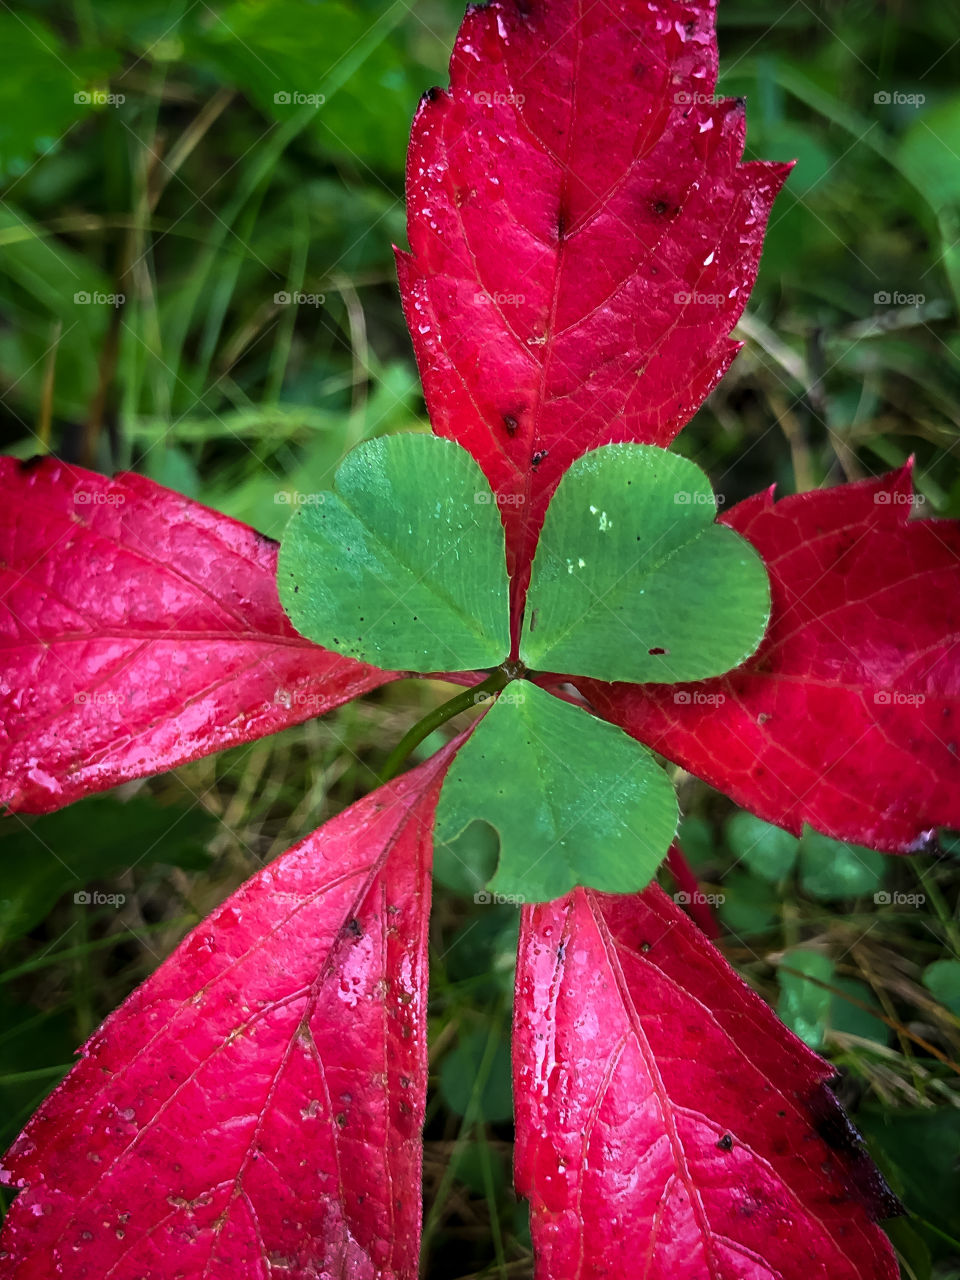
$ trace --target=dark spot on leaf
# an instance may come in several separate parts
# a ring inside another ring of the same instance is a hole
[[[717,1141],[716,1146],[723,1151],[730,1151],[734,1145],[732,1136],[728,1133],[726,1133]]]
[[[539,450],[534,452],[531,459],[531,463],[534,468],[538,467],[543,460],[547,457],[549,451],[545,449],[543,450]]]
[[[648,654],[651,656],[661,656],[666,655],[669,651],[662,647],[655,647],[648,650]]]
[[[344,932],[350,934],[355,937],[361,937],[363,932],[362,927],[357,919],[355,917],[350,919],[344,927]]]
[[[335,1121],[339,1128],[344,1128],[347,1122],[345,1112],[336,1113]]]
[[[842,1167],[849,1194],[859,1200],[876,1221],[903,1214],[903,1208],[868,1154],[859,1133],[851,1123],[840,1103],[828,1085],[822,1084],[811,1096],[808,1106],[815,1131],[836,1155]]]
[[[640,945],[640,951],[645,954],[651,950],[651,946],[652,944],[648,941],[643,941]]]
[[[517,417],[513,414],[503,414],[503,420],[504,426],[509,435],[513,435],[517,430],[519,425]]]
[[[430,102],[435,102],[440,95],[440,89],[434,85],[425,92],[421,101]]]
[[[661,198],[650,202],[650,206],[651,210],[655,215],[660,216],[666,215],[670,211],[671,206],[669,201]]]

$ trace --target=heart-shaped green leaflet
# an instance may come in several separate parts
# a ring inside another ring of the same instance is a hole
[[[453,442],[430,435],[406,434],[378,438],[361,444],[348,455],[335,475],[333,492],[318,493],[292,516],[282,542],[277,566],[280,600],[298,632],[328,649],[386,668],[423,672],[491,667],[503,661],[509,652],[509,596],[503,527],[487,481],[469,454]]]
[[[553,900],[580,884],[615,893],[637,892],[651,881],[675,834],[678,812],[673,786],[650,752],[617,728],[523,680],[510,683],[459,750],[446,775],[436,813],[434,843],[449,846],[475,821],[488,822],[499,834],[501,856],[488,890],[526,902]]]
[[[670,683],[698,680],[730,671],[757,649],[769,618],[770,598],[766,569],[756,551],[734,531],[715,523],[716,503],[708,478],[693,462],[654,446],[615,443],[584,455],[565,473],[547,511],[533,566],[519,657],[531,668],[614,681]]]

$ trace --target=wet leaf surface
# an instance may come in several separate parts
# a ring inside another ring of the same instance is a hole
[[[430,830],[438,783],[449,754],[445,753],[351,807],[245,884],[191,934],[151,978],[111,1015],[83,1050],[80,1062],[37,1112],[4,1161],[4,1181],[23,1187],[6,1221],[4,1274],[19,1280],[64,1275],[77,1280],[213,1280],[279,1273],[330,1278],[352,1275],[408,1280],[416,1276],[420,1228],[421,1129],[426,1089],[426,934],[430,900]]]
[[[286,620],[277,598],[275,575],[277,545],[251,529],[141,477],[127,473],[112,479],[51,459],[25,463],[0,458],[0,643],[4,668],[0,686],[0,803],[24,812],[47,812],[88,794],[301,723],[392,678],[300,639]]]
[[[866,1157],[827,1086],[833,1069],[793,1037],[688,919],[655,885],[638,897],[615,899],[581,889],[557,902],[525,909],[519,953],[514,1038],[514,1090],[517,1118],[517,1189],[530,1200],[538,1280],[645,1275],[650,1280],[895,1280],[898,1272],[892,1249],[872,1218],[897,1212],[898,1205]]]

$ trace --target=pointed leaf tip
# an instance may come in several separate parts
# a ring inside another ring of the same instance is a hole
[[[790,165],[741,161],[745,134],[744,107],[715,96],[717,57],[713,6],[621,0],[594,7],[569,0],[497,0],[468,10],[450,61],[450,90],[422,103],[414,123],[407,167],[408,229],[412,253],[398,262],[403,300],[435,432],[465,444],[481,465],[495,490],[512,503],[503,509],[518,601],[547,499],[567,466],[584,451],[612,441],[668,444],[719,381],[737,350],[728,337],[746,304],[756,273],[768,214]]]

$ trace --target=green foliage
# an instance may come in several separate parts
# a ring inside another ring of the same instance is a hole
[[[945,959],[933,963],[926,968],[923,974],[923,984],[938,1001],[953,1014],[960,1017],[960,960],[952,959]]]
[[[46,156],[58,150],[73,127],[93,110],[105,109],[103,84],[115,61],[106,50],[85,51],[79,57],[48,24],[37,17],[7,9],[0,13],[0,104],[0,182],[23,175],[38,156]]]
[[[801,887],[809,896],[825,900],[849,898],[877,891],[883,880],[886,865],[884,856],[866,848],[838,841],[806,827],[801,838],[745,812],[733,814],[726,827],[726,840],[732,852],[755,875],[772,884],[778,884],[790,876],[797,865]]]
[[[552,900],[580,883],[614,893],[641,889],[652,879],[673,838],[677,823],[677,807],[670,781],[650,753],[618,729],[526,682],[513,682],[487,712],[451,764],[442,789],[436,817],[435,840],[448,846],[473,823],[485,822],[498,833],[500,852],[496,873],[489,881],[489,892],[528,902]]]
[[[726,827],[726,838],[731,850],[754,874],[767,881],[776,884],[790,874],[796,861],[799,845],[798,839],[783,829],[766,822],[745,811],[733,814]]]
[[[827,900],[848,898],[876,892],[884,878],[885,860],[883,855],[863,847],[837,841],[806,828],[800,845],[800,879],[804,890],[813,897]]]
[[[511,1120],[512,1116],[511,1060],[509,1042],[496,1034],[496,1028],[485,1031],[470,1031],[461,1036],[455,1049],[444,1058],[440,1074],[440,1089],[449,1108],[456,1115],[495,1122]]]
[[[797,949],[785,952],[778,970],[780,997],[777,1007],[780,1017],[795,1034],[812,1048],[820,1049],[831,1006],[831,993],[828,988],[834,974],[834,966],[829,956],[813,950]]]
[[[390,669],[426,672],[493,666],[507,657],[509,649],[509,611],[503,528],[484,475],[465,449],[433,436],[405,435],[373,439],[353,451],[337,471],[333,492],[305,495],[314,500],[298,508],[282,541],[277,578],[282,603],[299,631],[327,648]]]
[[[0,859],[4,868],[0,896],[0,946],[9,943],[34,927],[64,894],[71,894],[79,904],[95,909],[102,898],[115,898],[119,891],[113,886],[100,892],[89,888],[121,872],[158,863],[194,870],[205,869],[209,861],[204,848],[212,833],[213,820],[201,807],[170,809],[143,795],[124,803],[113,795],[89,799],[39,819],[15,822],[0,829]]]
[[[770,613],[767,573],[757,553],[736,533],[715,523],[716,504],[708,478],[692,462],[664,450],[642,445],[605,445],[577,460],[564,475],[547,511],[532,571],[520,655],[529,668],[586,675],[605,680],[673,683],[722,674],[748,657],[760,642]]]
[[[223,80],[246,90],[264,115],[284,125],[299,112],[322,144],[353,153],[360,161],[399,171],[402,165],[409,128],[410,103],[418,98],[416,66],[411,66],[389,30],[402,19],[403,10],[385,13],[372,25],[362,6],[341,4],[330,0],[256,0],[225,5],[209,23],[200,24],[190,32],[188,50],[203,64],[212,66]],[[322,43],[304,37],[312,29],[324,31]]]
[[[937,1110],[881,1110],[872,1106],[862,1112],[858,1122],[873,1155],[913,1218],[912,1223],[935,1257],[954,1262],[960,1253],[960,1243],[956,1207],[960,1200],[960,1168],[955,1157],[960,1146],[960,1110],[948,1107]],[[938,1272],[938,1276],[949,1277],[950,1271]]]

